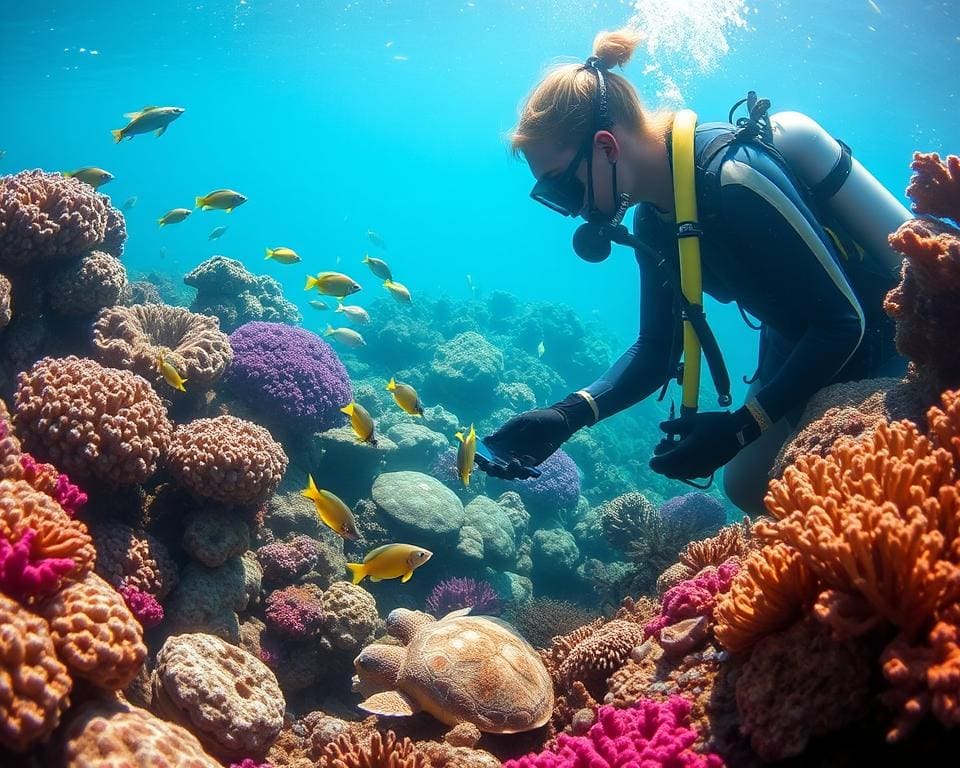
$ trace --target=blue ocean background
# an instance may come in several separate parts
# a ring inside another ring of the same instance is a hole
[[[560,0],[441,2],[238,0],[79,3],[54,0],[44,3],[4,3],[0,55],[1,173],[36,167],[55,171],[98,165],[116,176],[102,191],[118,205],[133,195],[139,200],[127,216],[129,238],[124,259],[130,274],[163,271],[175,280],[213,254],[224,254],[280,281],[288,298],[300,305],[306,327],[322,331],[329,316],[310,310],[303,287],[305,273],[340,268],[362,282],[367,297],[384,293],[360,261],[372,247],[365,234],[371,228],[384,237],[395,276],[417,296],[470,297],[469,278],[482,294],[506,290],[524,299],[564,302],[609,334],[615,350],[628,346],[637,331],[637,266],[624,248],[600,267],[581,263],[569,247],[574,225],[528,200],[531,178],[525,164],[510,157],[506,137],[522,99],[550,63],[586,58],[595,32],[633,23],[646,30],[649,39],[625,71],[649,106],[690,106],[705,120],[724,119],[731,104],[751,88],[772,99],[773,108],[805,111],[853,147],[855,154],[892,192],[903,195],[913,150],[946,152],[960,147],[958,76],[960,69],[960,8],[954,2],[793,0],[744,3],[734,0],[583,2]],[[708,306],[735,382],[754,371],[756,341],[733,307]],[[148,105],[179,105],[187,110],[160,139],[148,134],[115,146],[109,132],[126,124],[123,114]],[[223,186],[243,192],[250,200],[234,213],[197,211],[183,224],[159,229],[156,220],[171,207],[193,207],[194,197]],[[296,248],[305,263],[289,267],[263,259],[265,246]],[[230,227],[219,241],[206,238],[218,224]]]

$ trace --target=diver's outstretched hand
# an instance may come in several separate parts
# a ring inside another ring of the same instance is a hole
[[[509,480],[524,479],[539,476],[539,472],[532,470],[556,451],[571,434],[570,428],[563,414],[555,406],[526,412],[513,417],[494,433],[482,440],[491,456],[485,456],[483,450],[478,450],[475,461],[478,467],[489,475]]]

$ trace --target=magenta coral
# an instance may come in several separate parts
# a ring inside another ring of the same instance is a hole
[[[661,614],[645,626],[645,632],[648,636],[657,635],[665,627],[682,620],[703,616],[712,617],[716,596],[729,590],[734,577],[741,567],[738,559],[730,558],[717,568],[705,568],[693,578],[678,583],[664,594],[662,601]]]
[[[37,557],[33,547],[33,541],[38,533],[32,528],[26,528],[17,542],[12,543],[5,537],[0,534],[0,591],[20,601],[24,601],[28,598],[52,594],[60,586],[61,578],[75,568],[75,561],[70,558]]]
[[[261,763],[251,758],[246,758],[239,762],[235,762],[230,764],[229,768],[273,768],[272,764],[268,762]]]
[[[532,754],[504,763],[504,768],[606,768],[616,766],[630,766],[634,768],[721,768],[725,762],[716,754],[698,754],[692,748],[698,733],[689,726],[690,702],[675,695],[665,702],[656,702],[644,699],[628,709],[617,709],[611,706],[601,706],[597,712],[597,721],[584,736],[571,736],[562,732],[557,737],[555,746],[539,754]]]
[[[79,487],[72,483],[66,474],[59,473],[53,465],[37,462],[32,455],[26,453],[21,455],[20,462],[23,472],[22,478],[38,489],[48,494],[72,517],[86,504],[88,497]]]
[[[304,534],[285,542],[283,541],[273,542],[257,549],[257,558],[263,570],[264,579],[283,584],[290,584],[310,571],[316,563],[321,551],[320,543]]]
[[[426,608],[430,613],[439,618],[453,611],[469,607],[473,615],[498,615],[502,608],[501,602],[489,583],[471,578],[452,577],[438,583],[426,599]]]
[[[300,587],[289,587],[272,592],[266,599],[265,616],[270,627],[286,635],[298,638],[306,638],[319,634],[323,627],[324,621],[322,590],[314,585],[307,585]]]
[[[162,606],[154,596],[132,585],[124,584],[118,591],[123,597],[130,610],[145,629],[155,627],[163,620],[164,614]]]

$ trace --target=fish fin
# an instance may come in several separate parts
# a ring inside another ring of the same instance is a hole
[[[330,325],[328,324],[326,329],[324,333],[324,336],[329,336],[334,334],[335,332],[334,328]]]
[[[387,716],[401,717],[413,715],[420,709],[411,698],[396,690],[377,692],[356,706],[367,712]]]
[[[317,278],[313,277],[312,275],[308,275],[306,279],[306,284],[304,290],[309,290],[316,286],[319,282]]]
[[[309,499],[314,500],[319,496],[319,491],[311,474],[308,473],[308,479],[307,488],[302,491],[300,494]]]
[[[265,251],[266,255],[264,260],[268,260],[272,257],[273,253],[273,252],[270,248],[266,248]]]
[[[71,178],[75,176],[75,172],[73,171],[63,171],[65,172],[61,172],[61,175],[68,178]]]
[[[464,442],[464,437],[463,432],[459,431],[454,435],[457,440],[462,443]]]
[[[117,129],[115,130],[110,130],[116,143],[120,143],[123,139],[123,133],[122,129]]]
[[[162,217],[156,221],[158,221],[159,228],[165,226],[166,223]]]
[[[355,586],[360,583],[366,575],[366,569],[364,563],[346,563],[346,568],[351,572],[352,578],[352,582]]]
[[[186,393],[186,389],[185,389],[184,385],[187,381],[187,379],[183,379],[180,383],[176,388],[179,391]]]
[[[338,298],[338,305],[334,311],[339,313],[343,313],[343,308],[342,299]]]
[[[160,127],[155,133],[156,137],[159,137],[163,135],[167,128],[166,124],[165,126]]]
[[[393,281],[389,279],[386,279],[383,284],[383,286],[388,288],[393,285]]]
[[[363,259],[362,262],[363,263],[368,263],[370,262],[370,258],[368,254],[365,254]]]
[[[233,209],[234,208],[229,208],[225,209],[226,213],[232,213]]]
[[[413,570],[409,570],[411,571],[408,571],[403,575],[401,579],[401,583],[405,583],[410,580],[413,574]]]
[[[123,117],[128,119],[132,121],[137,119],[142,113],[140,110],[135,112],[125,113],[124,112]]]
[[[354,403],[350,403],[345,406],[340,408],[339,410],[349,416],[353,414],[355,409],[354,407]]]
[[[396,389],[396,385],[395,378],[393,377],[392,376],[386,387],[386,390],[391,392],[395,390]]]
[[[381,577],[373,576],[369,576],[371,582],[379,582],[383,580]]]
[[[197,196],[195,199],[195,207],[205,209],[204,202],[205,197],[201,196]]]

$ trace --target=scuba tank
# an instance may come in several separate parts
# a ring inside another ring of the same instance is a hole
[[[800,181],[806,185],[818,201],[835,220],[871,258],[879,261],[878,265],[894,272],[899,270],[902,258],[889,244],[888,237],[913,216],[852,154],[848,147],[835,139],[813,119],[799,112],[785,111],[769,116],[771,142]]]

